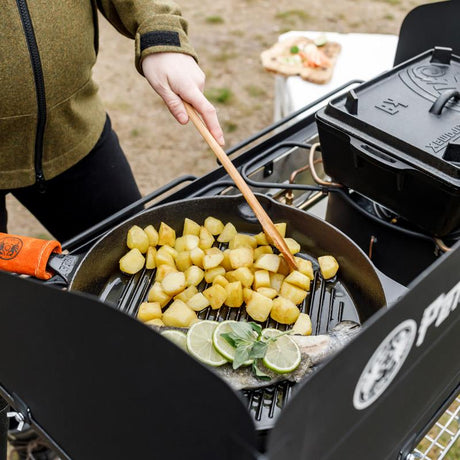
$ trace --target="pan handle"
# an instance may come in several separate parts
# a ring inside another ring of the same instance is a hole
[[[29,237],[10,234],[0,233],[0,270],[21,274],[28,275],[44,280],[50,279],[53,275],[47,268],[49,258],[54,253],[60,254],[62,250],[59,242],[54,240],[46,240]]]

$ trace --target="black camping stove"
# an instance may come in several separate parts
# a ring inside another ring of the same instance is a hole
[[[355,241],[370,258],[378,269],[390,308],[382,310],[366,322],[359,337],[300,386],[285,382],[265,389],[242,392],[243,401],[251,416],[256,436],[254,445],[247,439],[237,448],[233,440],[225,458],[315,459],[338,458],[440,458],[459,436],[458,415],[460,411],[460,365],[456,356],[460,343],[460,309],[455,309],[460,299],[460,246],[455,232],[442,241],[421,233],[378,204],[354,192],[330,183],[323,170],[314,113],[328,98],[357,85],[353,82],[275,124],[231,149],[228,153],[253,190],[327,220]],[[188,198],[239,193],[221,166],[201,177],[184,176],[143,198],[140,203],[150,207]],[[84,251],[107,230],[125,219],[139,202],[65,243],[63,247],[72,253]],[[327,318],[360,320],[334,301],[317,299],[315,305],[317,318],[315,325],[317,333],[328,329]],[[132,315],[133,300],[127,294],[117,301],[110,292],[104,291],[98,299]],[[16,399],[3,386],[0,373],[0,388],[17,410],[28,406],[26,397]],[[450,405],[450,410],[438,424],[436,433],[419,445],[424,436]],[[32,411],[27,419],[49,437],[46,425],[34,420]],[[205,311],[200,317],[214,319],[212,311]],[[198,458],[191,449],[189,458]],[[165,459],[168,451],[160,449]]]

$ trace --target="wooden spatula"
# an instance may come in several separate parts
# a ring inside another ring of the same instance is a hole
[[[211,149],[215,154],[242,194],[251,208],[254,212],[264,231],[287,261],[291,270],[297,270],[297,266],[293,256],[290,252],[283,238],[280,234],[270,218],[238,171],[222,148],[214,138],[194,108],[184,100],[183,102],[190,119],[203,137]]]

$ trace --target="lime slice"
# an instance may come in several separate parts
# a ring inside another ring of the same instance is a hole
[[[187,344],[186,346],[187,339],[187,335],[183,332],[176,330],[166,330],[161,332],[161,335],[168,339],[175,344],[181,348],[185,350],[187,350]]]
[[[200,321],[192,325],[188,332],[186,344],[188,352],[198,360],[211,366],[220,366],[228,362],[221,354],[216,351],[213,344],[213,334],[218,324],[217,322],[205,320],[206,321]]]
[[[233,362],[235,354],[236,349],[221,336],[221,334],[226,333],[232,332],[231,323],[237,323],[237,321],[231,320],[220,322],[214,331],[213,336],[213,344],[216,350],[224,357],[230,362]],[[243,365],[251,365],[253,362],[253,360],[249,360],[245,362],[244,361]]]
[[[327,37],[325,34],[321,34],[315,39],[314,40],[314,44],[318,47],[324,46],[327,42]]]
[[[275,341],[269,342],[265,356],[263,359],[263,364],[268,368],[278,373],[288,373],[294,371],[299,366],[301,359],[301,353],[296,343],[287,335],[279,335],[283,333],[275,329],[264,329],[262,332],[262,336],[266,338],[271,338],[279,336]]]

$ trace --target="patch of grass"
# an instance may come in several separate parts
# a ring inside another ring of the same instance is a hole
[[[130,131],[130,136],[133,137],[138,137],[140,135],[140,131],[137,129],[135,128]]]
[[[293,9],[277,13],[275,16],[276,19],[286,20],[299,19],[303,20],[307,20],[311,17],[310,16],[307,12],[301,9]]]
[[[234,29],[230,31],[230,34],[236,37],[237,37],[241,38],[245,36],[245,31],[240,29]]]
[[[231,59],[238,57],[238,54],[235,52],[230,52],[224,51],[219,54],[215,55],[214,54],[213,60],[217,62],[225,62]]]
[[[262,88],[256,85],[249,85],[245,87],[246,90],[250,96],[255,98],[267,95],[265,89]]]
[[[386,13],[383,17],[384,20],[394,20],[395,18],[395,16],[393,14],[389,13],[387,15]]]
[[[228,104],[231,100],[233,96],[232,91],[228,88],[222,87],[224,88],[210,88],[204,92],[205,95],[208,100],[213,103]]]
[[[211,24],[222,24],[225,22],[223,18],[221,16],[215,15],[213,16],[209,16],[205,18],[205,22]]]
[[[223,128],[224,132],[229,133],[235,132],[238,128],[238,124],[233,122],[224,122],[223,124]]]

